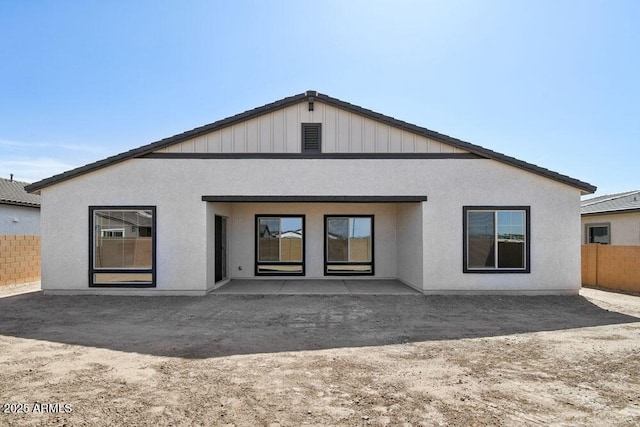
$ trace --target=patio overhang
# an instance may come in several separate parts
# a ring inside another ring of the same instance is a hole
[[[260,203],[260,202],[273,203],[406,203],[427,202],[427,195],[418,196],[414,195],[402,196],[325,196],[317,195],[309,196],[297,195],[275,196],[259,196],[255,195],[251,196],[237,196],[228,195],[224,196],[218,195],[202,195],[202,201],[209,202]]]

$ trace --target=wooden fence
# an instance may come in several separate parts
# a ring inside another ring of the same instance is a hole
[[[609,245],[590,244],[586,245],[582,245],[582,285],[595,286],[609,289],[632,292],[640,292],[640,246],[621,246]]]
[[[0,235],[0,286],[14,284],[34,282],[39,281],[41,276],[40,251],[40,236],[34,235]]]

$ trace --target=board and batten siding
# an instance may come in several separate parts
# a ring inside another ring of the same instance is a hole
[[[157,150],[158,153],[301,153],[301,123],[322,123],[321,140],[322,153],[467,153],[457,148],[375,120],[316,101],[314,107],[314,111],[308,111],[307,101],[257,117]]]

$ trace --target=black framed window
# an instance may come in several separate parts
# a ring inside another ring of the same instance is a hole
[[[597,224],[586,224],[586,242],[589,243],[606,244],[610,244],[610,223],[599,223]]]
[[[255,275],[305,275],[305,215],[256,215],[255,233],[256,237],[256,257]]]
[[[530,206],[507,206],[503,207],[485,206],[464,206],[463,211],[463,233],[464,237],[463,248],[463,272],[468,273],[530,273]]]
[[[325,251],[325,275],[374,275],[374,215],[350,215],[346,216],[325,215]]]
[[[155,287],[156,243],[156,206],[89,206],[89,287]]]

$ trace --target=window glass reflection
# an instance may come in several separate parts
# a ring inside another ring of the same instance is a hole
[[[371,261],[371,255],[372,251],[371,244],[371,218],[351,218],[349,221],[350,225],[349,250],[349,262],[367,262]]]
[[[348,240],[348,219],[344,218],[338,219],[327,219],[327,257],[328,261],[339,262],[344,262],[348,261],[348,249],[349,245]]]
[[[489,269],[493,268],[524,269],[526,265],[526,211],[497,210],[488,211],[467,211],[467,234],[466,238],[467,250],[467,268]]]
[[[258,257],[256,265],[256,274],[303,274],[304,242],[304,220],[303,216],[281,217],[257,217],[257,249]]]
[[[105,268],[118,269],[143,269],[152,268],[152,238],[153,216],[151,210],[94,210],[94,268],[99,269]]]
[[[468,242],[467,240],[468,267],[473,268],[494,267],[495,262],[494,257],[495,250],[494,231],[494,212],[468,212]]]
[[[373,217],[326,217],[326,260],[325,273],[330,274],[373,274]]]

